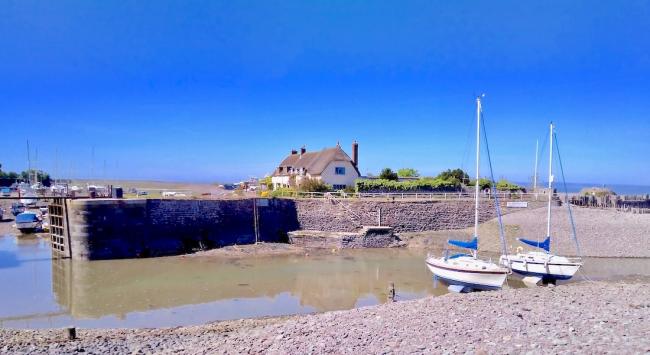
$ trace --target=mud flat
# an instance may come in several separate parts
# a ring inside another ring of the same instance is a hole
[[[284,243],[259,243],[255,244],[235,245],[225,247],[202,251],[190,254],[183,255],[177,257],[201,257],[224,258],[262,257],[289,255],[302,255],[309,254],[309,251],[305,248]]]
[[[89,353],[297,353],[400,353],[463,352],[486,353],[642,353],[650,351],[650,285],[646,279],[612,283],[581,283],[549,288],[525,289],[509,289],[497,292],[454,294],[343,311],[280,318],[254,319],[220,322],[201,326],[153,329],[132,329],[78,330],[78,339],[73,341],[64,340],[64,330],[20,330],[0,329],[0,353],[66,353],[78,351]]]
[[[583,256],[598,257],[650,257],[650,214],[635,214],[610,210],[593,209],[572,207],[578,238]],[[524,210],[508,214],[502,217],[506,232],[507,245],[510,252],[514,252],[519,247],[530,249],[517,241],[516,237],[544,240],[546,233],[546,208]],[[552,250],[563,255],[577,255],[575,245],[571,238],[571,225],[566,207],[554,207],[552,218]],[[410,233],[401,233],[400,237],[412,247],[428,247],[443,248],[448,238],[469,238],[473,232],[472,228],[460,230]],[[480,241],[480,249],[484,251],[500,252],[498,222],[494,219],[481,225],[479,229]]]

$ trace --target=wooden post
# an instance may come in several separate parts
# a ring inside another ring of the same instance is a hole
[[[258,209],[257,202],[256,198],[253,198],[253,216],[255,243],[256,244],[260,243],[259,232],[259,222]]]
[[[68,340],[75,340],[76,338],[76,328],[74,327],[69,327],[66,329],[67,333]]]
[[[396,293],[394,284],[392,281],[389,286],[388,293],[388,301],[391,302],[395,302]]]

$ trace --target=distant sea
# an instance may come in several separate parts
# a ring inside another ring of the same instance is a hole
[[[634,185],[612,184],[579,183],[567,183],[567,189],[569,193],[575,193],[580,192],[583,188],[598,187],[603,187],[609,189],[613,191],[619,195],[643,195],[650,194],[650,185]],[[564,192],[564,185],[560,182],[555,184],[555,186],[559,192]],[[523,186],[530,187],[531,183],[517,183]],[[539,185],[541,186],[545,186],[547,182],[540,182]]]

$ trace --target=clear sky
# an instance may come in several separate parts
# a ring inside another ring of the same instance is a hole
[[[496,2],[452,1],[5,1],[0,8],[0,118],[2,122],[0,161],[7,170],[25,170],[27,138],[38,150],[38,166],[52,172],[84,178],[105,176],[113,178],[200,181],[232,180],[269,173],[292,148],[320,149],[340,142],[347,151],[355,138],[360,144],[360,171],[377,173],[382,167],[416,167],[422,174],[434,175],[444,168],[471,167],[471,136],[476,94],[486,93],[484,107],[496,175],[524,182],[532,173],[536,138],[544,139],[549,120],[557,124],[568,180],[576,182],[650,184],[650,1],[502,1]]]

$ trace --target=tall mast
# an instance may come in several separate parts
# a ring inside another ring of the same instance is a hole
[[[481,106],[481,99],[480,95],[477,99],[477,105],[476,142],[476,171],[475,194],[475,201],[474,235],[477,239],[478,237],[479,209],[479,174],[480,144],[480,120],[482,107]],[[477,257],[476,253],[474,253],[474,257]]]
[[[539,140],[536,140],[535,159],[534,173],[533,180],[533,192],[536,192],[537,190],[537,184],[538,170],[537,172],[538,164],[538,152]]]
[[[35,180],[34,183],[37,184],[38,184],[39,180],[38,179],[38,166],[37,168],[38,160],[38,149],[36,146],[35,150],[34,167],[34,176]]]
[[[549,191],[548,194],[548,198],[547,219],[547,237],[550,237],[551,219],[551,202],[553,193],[552,189],[553,183],[552,167],[553,145],[553,124],[551,121],[550,128],[550,132],[549,137],[550,141],[549,152],[549,164],[548,187]]]
[[[27,150],[28,166],[27,175],[28,179],[28,183],[31,187],[31,160],[30,151],[29,140],[27,140]]]

